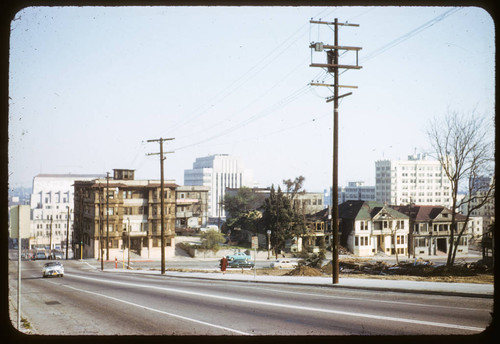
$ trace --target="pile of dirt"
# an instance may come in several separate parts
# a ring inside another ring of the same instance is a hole
[[[351,259],[339,261],[339,269],[341,274],[345,274],[354,275],[358,274],[369,275],[399,275],[425,277],[439,277],[450,276],[459,277],[476,276],[480,274],[492,274],[492,269],[481,263],[472,263],[456,264],[452,267],[448,267],[444,265],[435,265],[430,261],[419,260],[412,262],[401,262],[398,264],[392,264],[382,261],[372,261]],[[331,262],[320,268],[324,274],[332,274],[332,267]]]
[[[288,276],[321,276],[324,274],[318,269],[314,268],[303,265],[300,265],[294,269],[286,274]]]

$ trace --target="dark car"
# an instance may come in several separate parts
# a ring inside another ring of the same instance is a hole
[[[254,263],[245,259],[234,259],[230,261],[228,261],[228,267],[231,268],[252,268],[254,267]]]

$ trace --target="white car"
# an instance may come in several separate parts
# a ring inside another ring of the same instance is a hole
[[[284,258],[285,259],[279,259],[271,263],[271,268],[294,268],[298,266],[298,262],[295,260],[288,259]]]
[[[64,269],[63,265],[59,262],[51,262],[44,264],[44,265],[42,269],[42,276],[45,277],[52,276],[63,277],[64,275]]]

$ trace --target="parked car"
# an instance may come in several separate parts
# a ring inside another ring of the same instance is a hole
[[[242,252],[237,252],[231,255],[226,256],[229,262],[233,260],[251,260],[251,257]]]
[[[45,263],[42,269],[42,275],[45,279],[45,277],[54,276],[63,277],[64,273],[64,269],[63,265],[59,262],[48,262],[50,263]]]
[[[252,268],[254,267],[254,263],[249,260],[245,259],[232,259],[234,260],[228,261],[228,267],[231,268]]]
[[[55,259],[53,260],[59,259],[63,259],[63,254],[60,252],[53,252],[51,256],[51,259]]]
[[[279,259],[271,263],[271,268],[280,268],[278,269],[285,268],[294,268],[298,266],[298,262],[294,260],[288,259]]]
[[[37,252],[35,255],[35,260],[43,260],[47,259],[47,257],[45,253],[43,252]]]

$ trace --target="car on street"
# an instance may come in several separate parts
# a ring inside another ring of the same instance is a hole
[[[237,260],[250,260],[251,258],[251,257],[243,252],[235,252],[234,254],[226,256],[226,257],[228,261]]]
[[[43,278],[51,276],[62,277],[64,276],[64,269],[63,265],[59,262],[48,262],[50,263],[45,263],[42,269],[42,274]]]
[[[246,259],[234,259],[230,261],[228,261],[228,267],[231,268],[252,268],[254,267],[254,263]]]
[[[43,260],[47,259],[47,257],[45,253],[43,252],[37,252],[35,255],[35,260]]]
[[[272,268],[276,268],[280,269],[285,268],[294,268],[298,266],[298,262],[294,260],[288,259],[279,259],[271,263],[270,266]]]
[[[53,252],[51,256],[51,259],[55,259],[53,260],[59,259],[63,259],[63,254],[60,252]]]

